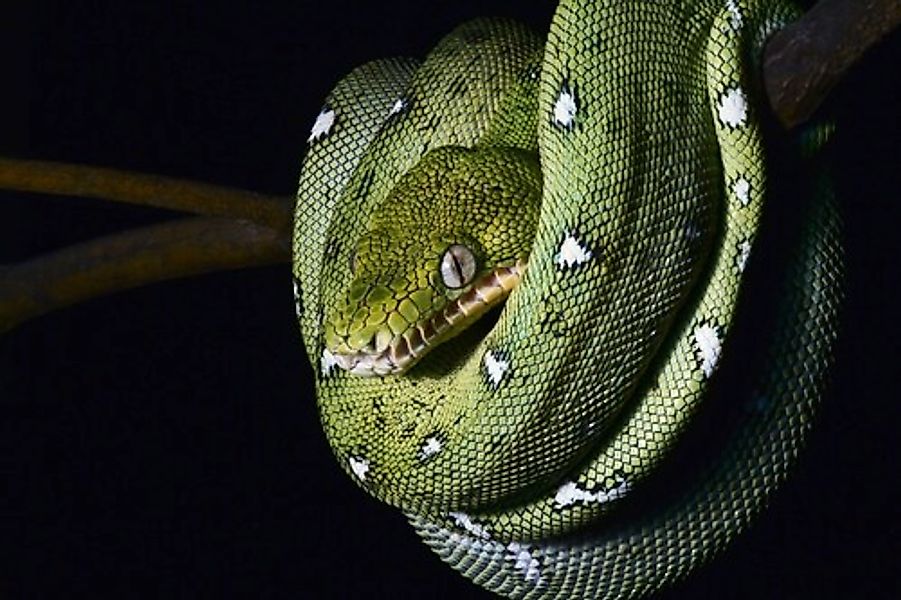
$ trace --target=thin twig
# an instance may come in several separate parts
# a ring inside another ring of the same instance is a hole
[[[252,192],[198,182],[106,168],[5,158],[0,158],[0,189],[78,197],[88,197],[111,201],[150,206],[203,215],[247,220],[287,234],[290,233],[292,204],[290,199],[259,194]]]
[[[784,126],[789,128],[804,122],[815,112],[831,90],[866,51],[901,23],[901,0],[821,0],[799,20],[775,34],[766,46],[764,61],[764,79],[771,107]],[[886,77],[894,77],[896,65],[886,65]]]
[[[60,250],[25,262],[0,269],[0,333],[28,319],[84,300],[156,282],[224,270],[288,262],[290,258],[289,244],[284,235],[269,228],[245,221],[211,217],[184,219],[101,238]]]

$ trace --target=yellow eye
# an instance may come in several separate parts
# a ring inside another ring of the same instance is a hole
[[[440,272],[443,282],[448,288],[453,289],[459,288],[464,286],[471,282],[475,275],[476,271],[476,260],[474,255],[470,249],[465,246],[458,244],[454,244],[447,249],[442,257],[440,265]]]

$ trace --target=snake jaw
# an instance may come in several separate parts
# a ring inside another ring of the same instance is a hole
[[[394,373],[397,367],[393,362],[387,351],[375,355],[362,352],[352,354],[336,355],[335,358],[339,367],[355,375],[365,377],[382,376]]]
[[[411,325],[399,335],[388,335],[384,329],[374,335],[371,342],[364,349],[352,350],[344,341],[339,341],[335,348],[330,349],[339,367],[354,375],[364,377],[376,377],[401,374],[407,371],[432,348],[460,333],[492,308],[505,300],[521,279],[527,263],[524,259],[517,259],[514,264],[495,267],[477,279],[470,288],[455,299],[447,303],[443,309]]]

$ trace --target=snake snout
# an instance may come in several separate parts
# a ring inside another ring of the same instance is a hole
[[[326,335],[326,346],[340,368],[358,376],[381,376],[401,372],[405,365],[405,356],[398,352],[396,338],[389,329],[382,327],[375,327],[371,326],[362,328],[347,336],[333,335]]]
[[[434,347],[455,336],[486,314],[490,309],[501,304],[519,281],[526,266],[525,259],[518,259],[511,265],[500,265],[486,272],[466,291],[439,309],[431,312],[414,308],[414,303],[408,300],[397,302],[399,308],[389,315],[380,312],[376,323],[372,323],[373,311],[353,304],[348,314],[359,312],[356,323],[370,322],[366,325],[349,326],[341,330],[327,324],[325,335],[326,346],[340,368],[354,375],[368,377],[403,374]]]

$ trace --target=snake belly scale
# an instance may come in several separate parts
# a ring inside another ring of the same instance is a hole
[[[741,390],[717,387],[717,374],[734,350],[745,285],[754,285],[754,262],[774,191],[761,122],[757,63],[767,36],[797,15],[792,7],[778,0],[613,1],[561,1],[545,41],[517,23],[487,19],[466,23],[447,35],[421,63],[405,59],[380,60],[361,66],[336,84],[313,125],[299,186],[294,243],[295,300],[305,347],[314,364],[318,405],[325,433],[342,467],[370,494],[403,510],[432,550],[476,583],[508,597],[641,597],[684,575],[741,532],[784,478],[804,441],[831,363],[843,279],[839,224],[831,195],[815,169],[794,203],[800,216],[776,268],[756,266],[780,290],[768,311],[775,316],[755,366]],[[722,417],[731,435],[707,456],[690,440],[712,404],[731,404]],[[794,146],[812,157],[825,138],[820,128]]]

